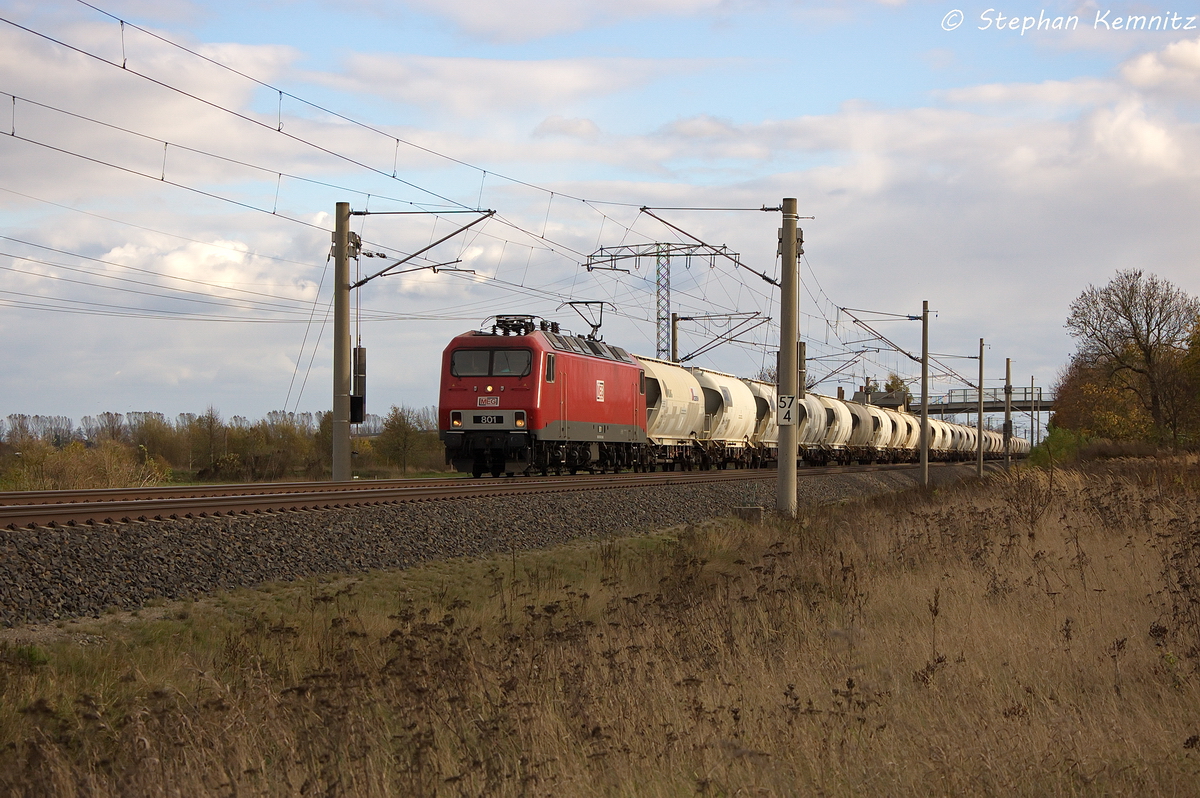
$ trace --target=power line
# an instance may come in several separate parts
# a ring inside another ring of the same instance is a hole
[[[42,245],[23,240],[0,235],[0,239],[7,240],[65,255],[162,278],[177,280],[213,288],[264,297],[275,300],[297,301],[265,293],[223,286],[213,283],[173,276],[125,265],[117,262],[105,260]],[[0,255],[80,272],[99,277],[172,290],[181,293],[190,293],[210,297],[214,295],[203,292],[180,288],[172,288],[147,282],[98,273],[61,264],[0,251]],[[287,306],[272,302],[263,302],[259,300],[242,300],[257,304],[283,308]]]
[[[328,268],[332,258],[332,250],[327,256],[324,269],[322,271],[321,281],[313,300],[311,310],[305,332],[292,376],[289,382],[289,386],[283,407],[286,410],[300,365],[315,315],[321,290],[328,272]],[[313,356],[315,358],[316,349],[319,344],[320,334],[314,343]],[[328,319],[329,309],[327,306],[325,318],[322,323],[322,332],[325,323]],[[306,383],[308,374],[306,373],[304,382]],[[332,306],[333,297],[331,297],[330,306]],[[300,401],[298,396],[297,409]]]
[[[215,66],[277,93],[280,98],[286,97],[302,104],[395,142],[431,155],[461,166],[479,171],[485,178],[489,174],[500,179],[536,190],[583,202],[629,207],[639,207],[636,203],[600,200],[590,200],[543,187],[533,183],[490,170],[422,145],[397,137],[378,128],[301,97],[236,69],[184,46],[172,40],[141,27],[84,0],[76,0],[81,4],[111,19]],[[469,207],[452,200],[446,200],[462,207]],[[111,65],[115,65],[105,59],[100,59]],[[281,125],[277,132],[281,132]]]
[[[117,64],[99,55],[27,27],[1,16],[0,21],[43,39],[82,55],[136,76],[153,84],[264,129],[273,131],[280,135],[343,161],[391,179],[458,207],[469,207],[462,203],[447,197],[371,166],[351,157],[290,133],[284,132],[282,126],[275,128],[243,113],[179,88],[121,64]]]
[[[0,91],[0,95],[12,97],[14,103],[18,101],[66,116],[84,121],[162,145],[164,149],[164,163],[166,158],[166,148],[170,147],[261,172],[282,179],[283,177],[349,193],[382,199],[393,202],[415,206],[421,206],[425,204],[360,190],[284,172],[204,150],[163,139],[51,105],[7,92]],[[473,208],[458,210],[446,209],[442,212],[473,212]],[[429,211],[418,211],[412,213],[426,213]]]
[[[185,236],[145,226],[48,200],[1,186],[0,190],[18,196],[65,210],[151,233],[165,236],[213,248],[290,264],[314,268],[315,264],[245,250],[192,238]],[[172,277],[181,280],[186,278]]]
[[[0,294],[30,298],[26,300],[6,300],[0,297],[0,302],[10,307],[59,312],[81,315],[114,316],[128,318],[164,319],[191,321],[206,321],[235,323],[301,323],[304,319],[269,319],[240,316],[223,316],[211,314],[200,314],[187,311],[173,311],[161,309],[150,309],[73,299],[58,298],[5,290],[0,290]],[[50,302],[63,303],[59,305],[46,304]],[[77,304],[85,307],[70,307]],[[36,302],[28,300],[41,300]]]
[[[213,298],[207,299],[199,299],[107,285],[64,277],[19,269],[8,266],[0,266],[0,270],[94,288],[176,301],[210,305],[243,310],[256,310],[264,308],[222,301]],[[20,260],[88,274],[93,276],[156,287],[151,284],[108,275],[102,275],[60,264],[0,252],[0,256],[5,256]],[[282,313],[300,313],[303,311],[269,303],[254,303]],[[187,291],[182,293],[198,294],[201,292]]]
[[[165,170],[158,176],[52,145],[18,134],[13,131],[9,137],[63,154],[196,193],[220,201],[301,224],[311,228],[329,232],[326,228],[278,212],[276,207],[271,210],[227,197],[174,180],[166,179]],[[282,176],[364,195],[368,197],[375,196],[394,201],[417,205],[421,204],[347,188],[294,175],[286,175],[275,170],[232,159],[199,149],[175,145],[177,148],[262,171],[272,175]],[[528,230],[513,221],[497,216],[497,221],[543,244],[547,251],[563,256],[562,249],[579,257],[583,254],[570,247]],[[133,135],[170,146],[170,142],[64,110],[24,98],[18,98],[23,101]],[[486,233],[480,233],[488,237],[533,249],[532,245],[515,242]],[[15,95],[0,92],[16,99]],[[475,209],[464,209],[471,212]],[[592,208],[596,212],[609,217]]]
[[[203,98],[135,70],[129,70],[126,64],[118,64],[105,58],[8,20],[0,18],[4,22],[39,37],[111,66],[118,67],[154,84],[263,128],[286,136],[290,139],[385,177],[389,176],[410,187],[460,207],[467,208],[464,204],[395,177],[395,171],[390,175],[383,171],[317,143],[289,133],[284,133],[282,129],[282,103],[280,113],[280,126],[272,127],[261,121],[215,102]],[[398,138],[329,109],[277,88],[227,66],[137,26],[130,26],[148,35],[185,51],[214,65],[238,75],[259,85],[277,91],[281,99],[286,96],[338,118],[374,132],[396,142],[397,147],[403,143],[457,164],[478,170],[485,178],[490,171],[410,142],[403,142]],[[35,145],[78,157],[113,168],[157,180],[222,201],[228,202],[248,209],[280,216],[317,229],[326,229],[302,221],[278,214],[272,211],[198,189],[184,184],[153,177],[149,175],[56,147],[22,136],[14,137]],[[495,176],[510,182],[548,193],[553,197],[557,196],[582,202],[606,221],[613,218],[594,206],[599,205],[612,205],[626,207],[639,207],[634,203],[611,202],[599,200],[589,200],[549,189],[495,172],[491,172]],[[545,236],[545,229],[540,235],[508,219],[501,217],[496,220],[538,243],[548,251],[561,257],[571,253],[582,257],[582,253],[567,245],[556,242]],[[711,275],[705,282],[701,290],[700,301],[711,304],[715,304],[709,296],[709,285],[712,281]],[[257,169],[276,175],[280,181],[284,173],[229,159],[224,159],[230,162]],[[735,274],[739,287],[739,297],[742,290],[752,290],[753,294],[761,299],[768,298],[754,290]],[[82,0],[78,0],[84,5],[126,25],[124,20]],[[721,280],[715,284],[735,305],[739,304],[739,300],[733,298],[727,285]],[[480,234],[506,243],[518,243],[505,238],[501,238],[486,232]],[[218,158],[224,157],[192,148],[185,149]],[[634,231],[632,226],[619,223],[625,230],[627,235]],[[532,252],[540,247],[527,244],[521,244]],[[322,181],[311,180],[310,182],[328,186],[333,186]],[[308,181],[308,178],[290,175],[288,177]],[[85,120],[97,122],[86,117],[75,115]],[[132,131],[123,131],[135,135],[143,135]],[[158,141],[162,140],[147,136],[146,138]],[[163,142],[165,147],[171,145],[167,142]],[[764,208],[747,210],[770,210]],[[481,198],[483,185],[481,181]]]
[[[146,173],[42,142],[11,132],[8,138],[22,141],[40,147],[133,175],[148,179],[198,194],[206,197],[279,218],[314,229],[329,232],[327,228],[289,216],[264,209],[250,204],[178,182]]]
[[[271,128],[262,122],[237,111],[226,107],[220,104],[183,90],[143,73],[128,69],[127,64],[118,65],[110,60],[82,48],[76,47],[60,40],[4,18],[0,20],[24,31],[108,65],[118,67],[154,84],[187,97],[210,107],[224,112],[263,128],[273,130],[296,141],[381,175],[388,176],[385,172],[309,140],[282,131],[282,125],[276,128]],[[68,150],[23,136],[17,136],[14,129],[12,133],[12,137],[55,151],[133,174],[173,185],[218,200],[229,202],[240,207],[261,212],[268,213],[266,209],[225,197],[175,181],[169,181],[165,179],[165,169],[161,176],[157,178],[151,175]],[[561,256],[564,250],[578,255],[582,254],[570,247],[553,241],[545,236],[544,232],[540,235],[534,233],[507,219],[498,219],[504,224],[546,246],[548,250]],[[612,218],[594,206],[597,204],[617,205],[627,207],[637,207],[632,203],[622,203],[599,200],[589,200],[571,195],[560,193],[556,195],[582,202],[587,205],[593,211],[601,215],[606,220]],[[411,187],[463,208],[467,206],[424,188],[400,179],[393,173],[392,177]],[[553,198],[556,192],[504,175],[493,172],[491,173],[506,180],[550,193]],[[314,103],[310,103],[302,98],[295,97],[299,101],[356,124],[361,124],[356,121],[338,114]],[[241,163],[252,168],[257,168],[276,176],[281,181],[283,173],[230,159],[225,159],[232,162]],[[319,229],[325,229],[278,213],[277,208],[273,208],[269,213]],[[240,75],[237,71],[227,67],[199,54],[181,47],[196,56],[223,68]],[[478,169],[485,175],[488,171],[429,150],[429,152],[445,157],[452,161]],[[89,4],[84,4],[119,21],[117,17]],[[219,158],[224,156],[216,156],[210,153],[189,148],[193,151]],[[241,75],[247,79],[254,80],[260,85],[270,86],[249,76]],[[102,124],[87,117],[76,115],[77,117]],[[149,31],[144,31],[149,35],[162,39]],[[629,233],[630,229],[627,225],[620,225]],[[126,130],[125,132],[135,135],[142,135],[135,132]],[[163,41],[175,46],[173,42],[163,39]],[[163,140],[152,137],[146,137],[159,141]],[[169,142],[163,142],[165,147],[169,146]],[[312,181],[326,185],[323,181]],[[490,239],[495,237],[485,233]],[[531,250],[536,248],[526,244]],[[55,110],[53,106],[44,106]],[[363,126],[369,129],[376,130],[368,126]],[[375,130],[384,136],[382,131]],[[308,178],[298,178],[304,180]]]

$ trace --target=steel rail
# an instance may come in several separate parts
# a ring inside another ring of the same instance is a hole
[[[492,479],[472,480],[463,474],[439,478],[411,479],[299,482],[214,484],[68,490],[20,491],[0,492],[0,508],[11,505],[60,504],[83,502],[146,500],[232,496],[236,497],[266,494],[299,494],[322,493],[333,490],[349,492],[353,491],[442,486],[461,482],[465,484],[492,484]],[[547,481],[558,482],[565,479],[600,479],[603,475],[573,475],[557,477],[517,477],[522,484],[536,484]],[[637,481],[671,478],[678,475],[671,472],[654,472],[649,474],[622,474],[623,479]]]
[[[327,481],[307,482],[205,484],[74,490],[0,491],[0,506],[36,504],[54,504],[119,500],[183,498],[189,497],[244,496],[261,494],[308,493],[327,491],[334,487],[346,491],[397,486],[436,485],[463,478],[463,475],[429,479],[362,480],[340,483]]]
[[[294,511],[309,511],[465,498],[487,498],[527,494],[774,479],[774,468],[721,471],[686,471],[600,475],[476,480],[460,479],[361,481],[337,483],[274,483],[247,485],[66,491],[0,492],[0,529],[18,530],[47,526],[127,523],[137,521],[157,521]],[[916,468],[909,464],[817,467],[800,470],[802,476]]]

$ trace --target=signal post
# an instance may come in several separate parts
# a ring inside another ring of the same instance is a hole
[[[337,202],[335,208],[335,228],[333,243],[335,267],[334,290],[334,354],[332,440],[332,481],[347,481],[351,479],[350,403],[351,387],[351,364],[349,250],[350,205],[346,202]]]

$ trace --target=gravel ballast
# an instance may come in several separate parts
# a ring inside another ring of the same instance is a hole
[[[98,614],[110,608],[137,609],[149,600],[191,598],[221,590],[325,574],[402,568],[430,560],[550,546],[576,539],[648,532],[678,524],[731,515],[735,506],[774,507],[775,473],[768,471],[760,481],[629,488],[479,499],[442,500],[377,507],[35,530],[0,530],[0,624],[7,626]],[[800,504],[824,503],[904,489],[916,485],[917,470],[803,476],[797,481]],[[930,472],[939,483],[973,473],[971,466],[939,467]]]

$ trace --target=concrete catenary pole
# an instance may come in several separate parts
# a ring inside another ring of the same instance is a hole
[[[671,362],[675,363],[679,363],[678,348],[678,333],[679,313],[671,312]]]
[[[349,233],[350,203],[338,202],[335,211],[334,254],[335,267],[334,290],[334,333],[332,451],[332,481],[347,481],[351,479],[350,410],[351,376],[351,351],[349,287]]]
[[[780,350],[777,379],[777,395],[796,397],[798,393],[797,330],[798,311],[797,240],[798,205],[796,198],[785,198],[782,204],[781,279]],[[795,424],[780,426],[778,438],[777,509],[782,516],[795,517],[797,512],[797,474],[798,428]]]
[[[984,453],[984,433],[983,417],[984,409],[984,341],[982,337],[979,342],[979,360],[978,391],[977,446],[976,459],[977,473],[978,477],[983,477]]]
[[[920,445],[920,484],[926,487],[929,483],[929,451],[930,443],[928,409],[928,357],[929,349],[928,338],[929,316],[928,301],[923,301],[922,322],[921,392],[921,422]]]
[[[1003,437],[1004,443],[1004,447],[1005,469],[1011,467],[1011,445],[1012,431],[1011,408],[1012,391],[1011,376],[1011,359],[1006,357],[1006,370],[1004,394],[1005,398],[1005,417]]]

